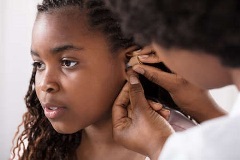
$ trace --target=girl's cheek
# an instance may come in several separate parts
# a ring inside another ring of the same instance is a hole
[[[35,89],[37,93],[40,91],[41,84],[41,80],[40,76],[36,74],[35,79]]]

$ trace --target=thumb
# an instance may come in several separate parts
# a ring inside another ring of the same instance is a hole
[[[150,107],[145,97],[143,88],[138,78],[135,74],[130,74],[129,77],[130,86],[129,87],[129,93],[131,105],[133,109],[137,109],[144,110],[147,108],[146,106]]]
[[[168,92],[173,93],[181,87],[188,85],[188,82],[180,76],[176,74],[172,73],[170,73],[163,71],[160,69],[147,65],[135,65],[133,68],[134,71],[140,74],[141,74],[151,81],[167,90]]]
[[[128,106],[130,102],[129,95],[129,85],[130,84],[126,83],[123,88],[122,90],[116,99],[113,106],[112,111],[112,115],[113,127],[116,128],[120,129],[126,125],[128,125],[132,122],[131,121],[128,116],[128,112],[127,107]]]

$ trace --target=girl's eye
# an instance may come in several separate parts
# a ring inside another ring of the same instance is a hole
[[[70,60],[62,60],[62,66],[66,68],[70,68],[75,66],[79,63],[78,62]]]
[[[34,61],[33,65],[36,69],[37,67],[37,70],[41,70],[45,69],[45,64],[43,64],[43,63],[38,61]]]

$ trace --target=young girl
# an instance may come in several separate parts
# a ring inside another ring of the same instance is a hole
[[[33,71],[28,91],[25,100],[28,111],[23,115],[23,123],[24,129],[18,136],[17,143],[13,151],[13,159],[44,160],[70,160],[77,159],[92,160],[96,159],[123,160],[144,160],[146,157],[125,148],[115,143],[112,136],[111,108],[115,99],[125,82],[127,77],[125,71],[129,53],[133,50],[133,43],[132,38],[128,38],[123,35],[119,26],[116,16],[106,9],[102,1],[98,0],[43,0],[42,4],[38,6],[38,12],[33,29],[32,38],[31,54],[33,61]],[[158,88],[153,96],[160,97],[164,96],[166,105],[170,107],[175,105],[169,95],[165,90]]]

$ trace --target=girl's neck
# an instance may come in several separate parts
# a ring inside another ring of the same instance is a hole
[[[77,150],[77,156],[79,160],[81,159],[88,160],[96,160],[101,159],[110,160],[114,159],[115,160],[123,160],[121,159],[128,160],[144,160],[145,158],[146,157],[135,152],[129,150],[118,144],[113,140],[112,131],[112,124],[111,119],[103,123],[96,125],[92,125],[86,128],[82,131],[82,138],[81,143]]]

